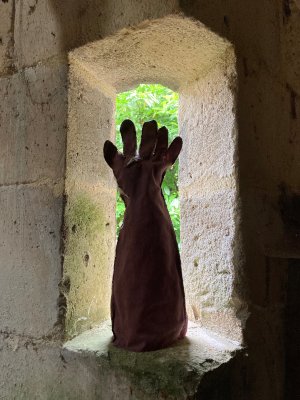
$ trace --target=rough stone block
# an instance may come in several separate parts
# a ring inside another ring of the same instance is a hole
[[[282,8],[283,16],[283,20],[284,22],[281,27],[281,41],[280,43],[283,54],[284,59],[281,64],[281,68],[284,68],[286,82],[288,83],[287,87],[293,88],[299,95],[300,83],[299,75],[300,61],[300,46],[298,38],[299,38],[300,32],[299,20],[300,16],[300,0],[292,0],[284,4],[286,5]]]
[[[68,400],[72,399],[77,400],[85,399],[88,400],[95,400],[100,398],[102,383],[97,375],[98,371],[96,364],[87,359],[84,361],[71,364],[67,363],[61,353],[61,343],[52,341],[41,340],[37,340],[26,337],[16,336],[3,332],[0,338],[0,351],[1,359],[0,382],[0,389],[1,395],[4,399],[31,400],[51,399]],[[110,384],[105,386],[109,388]]]
[[[111,170],[107,165],[103,156],[103,147],[105,140],[109,139],[114,141],[115,137],[114,123],[115,99],[113,94],[104,94],[102,88],[97,81],[88,75],[84,77],[84,72],[77,68],[72,67],[70,75],[69,110],[68,123],[69,127],[68,132],[67,159],[67,187],[71,187],[79,183],[87,185],[104,185],[108,187],[115,187],[115,183]]]
[[[260,64],[262,59],[266,62],[268,70],[279,72],[280,66],[278,62],[278,53],[280,44],[279,29],[278,25],[282,7],[267,0],[261,0],[258,4],[250,0],[247,4],[239,2],[230,2],[221,5],[218,0],[207,2],[200,0],[195,0],[192,2],[189,0],[182,0],[180,3],[181,9],[188,15],[200,20],[221,36],[229,39],[239,49],[240,57],[245,56],[244,61],[248,62],[250,57],[255,59],[256,63]],[[249,69],[249,75],[252,73]],[[290,3],[294,0],[288,2]]]
[[[205,312],[218,312],[223,309],[230,307],[233,287],[234,273],[234,265],[233,265],[235,246],[239,246],[235,241],[236,228],[235,223],[235,215],[236,197],[233,189],[202,196],[201,193],[191,195],[187,192],[181,193],[181,255],[186,297],[193,310],[193,319],[201,319],[201,315]]]
[[[0,293],[1,303],[0,326],[2,330],[14,331],[20,334],[28,334],[36,337],[49,333],[52,329],[57,320],[58,314],[57,302],[59,293],[58,288],[61,271],[60,240],[60,232],[62,217],[62,195],[58,195],[59,188],[50,188],[46,186],[32,185],[11,186],[0,188],[0,208],[1,218],[0,251],[1,257],[0,262],[1,268]]]
[[[115,253],[115,242],[116,238],[115,227],[115,210],[116,198],[115,191],[106,191],[102,188],[89,190],[78,187],[68,194],[65,217],[65,252],[64,263],[63,292],[67,300],[66,327],[66,333],[69,337],[76,335],[108,318],[110,314],[110,302],[112,271]]]
[[[84,68],[86,76],[88,70],[104,86],[110,86],[118,92],[125,91],[143,82],[153,82],[160,83],[173,89],[183,91],[184,87],[191,83],[202,80],[210,70],[221,64],[227,64],[227,57],[234,59],[232,45],[208,30],[205,26],[183,16],[175,14],[154,20],[147,20],[133,28],[124,29],[117,33],[102,40],[95,41],[72,51],[68,59]]]
[[[96,0],[88,0],[81,8],[83,11],[81,21],[82,31],[85,44],[99,37],[99,32],[102,37],[113,34],[117,31],[124,27],[134,25],[146,20],[162,17],[172,13],[178,11],[179,7],[179,0],[167,0],[163,2],[156,0],[150,2],[146,1],[141,1],[137,2],[133,0],[117,0],[113,2],[108,2],[100,3]]]
[[[76,8],[71,8],[71,1],[61,3],[54,0],[47,1],[26,0],[16,2],[15,19],[15,53],[18,67],[31,66],[39,61],[44,60],[63,53],[72,37],[75,39],[77,36],[75,27],[73,22],[76,14]],[[68,30],[64,29],[59,18],[59,13],[65,14],[68,9],[69,14]],[[65,3],[69,3],[69,7]]]
[[[0,106],[0,138],[1,142],[0,153],[0,183],[5,184],[31,182],[42,179],[59,180],[64,176],[67,111],[67,95],[66,91],[67,75],[67,66],[54,66],[40,66],[26,69],[12,76],[0,79],[0,96],[2,100]]]
[[[43,1],[29,0],[16,2],[15,37],[15,48],[19,67],[31,65],[39,61],[61,54],[70,49],[114,33],[125,26],[138,23],[146,19],[160,17],[178,10],[178,0],[170,0],[163,2],[157,0],[150,2],[136,2],[119,0],[112,2],[100,2],[96,0],[67,0],[62,3],[56,0]]]
[[[12,59],[13,55],[13,0],[4,1],[0,2],[0,75],[9,73],[13,67],[12,63],[13,63]]]
[[[180,158],[180,182],[181,186],[187,186],[200,179],[214,176],[218,178],[229,177],[234,174],[235,168],[235,155],[237,140],[236,134],[234,109],[235,103],[234,92],[232,91],[235,81],[234,72],[228,75],[223,66],[217,66],[200,81],[184,89],[180,93],[180,98],[179,121],[180,133],[183,139],[183,149]],[[234,59],[230,59],[230,71],[234,66]]]
[[[96,77],[81,69],[80,65],[71,65],[69,99],[68,132],[66,184],[67,201],[65,219],[65,248],[63,290],[67,302],[66,321],[66,332],[67,336],[73,336],[109,317],[111,286],[111,279],[115,248],[115,220],[116,186],[111,169],[107,165],[103,156],[103,146],[106,139],[115,140],[114,114],[115,110],[115,94],[108,89],[102,87]]]
[[[62,353],[66,361],[72,366],[89,358],[97,363],[101,372],[102,390],[100,398],[107,399],[142,399],[147,400],[156,399],[160,400],[167,399],[185,400],[195,398],[195,395],[206,376],[217,371],[219,367],[227,363],[240,348],[238,343],[227,340],[192,323],[189,323],[187,338],[179,341],[171,347],[153,352],[131,352],[111,346],[111,326],[104,324],[79,336],[65,344]],[[215,383],[220,382],[216,378]],[[216,398],[208,396],[207,398]]]
[[[184,340],[170,348],[154,352],[139,353],[127,352],[109,345],[111,334],[110,327],[105,326],[85,333],[68,343],[62,348],[62,343],[51,340],[42,339],[36,340],[31,338],[13,335],[3,331],[0,336],[0,351],[1,359],[0,382],[0,389],[2,397],[6,399],[31,400],[49,399],[70,400],[102,400],[133,400],[172,399],[185,400],[193,398],[207,376],[217,373],[212,386],[218,385],[222,387],[223,382],[218,379],[218,370],[229,364],[230,360],[234,359],[240,348],[239,344],[227,341],[205,330],[195,326],[190,326],[188,334],[188,340]],[[212,388],[207,393],[214,392]]]

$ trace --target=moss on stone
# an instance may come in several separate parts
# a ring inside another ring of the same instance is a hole
[[[103,225],[103,220],[102,211],[100,208],[87,194],[82,193],[77,195],[73,201],[69,202],[66,211],[66,222],[69,233],[78,236],[85,235],[91,238],[98,233],[101,229]]]
[[[104,217],[104,207],[107,200],[100,196],[96,197],[93,193],[84,192],[69,195],[66,209],[65,220],[66,237],[64,263],[64,277],[68,276],[69,284],[69,289],[68,293],[64,293],[67,300],[67,305],[65,325],[66,336],[71,337],[93,326],[108,317],[109,311],[109,305],[110,275],[108,270],[110,266],[111,250],[111,246],[107,238],[113,235],[112,230],[107,224],[107,218]]]
[[[116,347],[111,344],[111,324],[106,322],[97,328],[83,333],[64,345],[63,354],[66,360],[93,360],[97,365],[102,376],[115,376],[120,381],[127,382],[132,390],[130,398],[179,400],[180,399],[193,399],[203,378],[209,373],[228,363],[237,352],[241,351],[239,344],[220,337],[196,325],[191,323],[188,332],[188,337],[175,343],[172,347],[156,351],[146,352],[130,352]]]

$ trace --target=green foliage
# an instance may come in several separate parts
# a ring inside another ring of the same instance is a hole
[[[121,124],[124,119],[130,119],[136,124],[138,141],[140,141],[141,127],[145,121],[156,120],[159,127],[166,126],[169,131],[169,144],[178,134],[178,93],[175,92],[161,85],[153,84],[142,84],[130,91],[121,93],[117,96],[116,105],[116,142],[118,149],[122,149],[122,142],[119,130]],[[167,171],[162,187],[165,199],[174,227],[178,243],[180,243],[180,213],[178,193],[178,159],[172,168]],[[122,225],[125,207],[118,193],[117,200],[116,216],[117,222],[117,234]]]

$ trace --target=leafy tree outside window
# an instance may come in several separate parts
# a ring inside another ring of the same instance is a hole
[[[130,119],[136,124],[138,142],[140,140],[141,132],[141,128],[144,122],[155,119],[159,127],[166,126],[169,131],[169,144],[178,134],[178,93],[175,92],[161,85],[155,84],[141,84],[135,89],[125,92],[120,93],[117,97],[116,104],[116,144],[118,149],[122,149],[122,144],[120,132],[120,125],[124,119]],[[178,193],[178,160],[172,168],[167,171],[162,187],[165,199],[173,224],[178,244],[180,244],[180,211]],[[117,235],[122,225],[125,207],[123,202],[118,192],[117,199],[116,209],[117,231]]]

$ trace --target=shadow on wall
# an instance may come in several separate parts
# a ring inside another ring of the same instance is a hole
[[[245,375],[244,394],[237,398],[296,398],[288,386],[286,396],[283,392],[284,379],[289,379],[293,383],[294,366],[291,356],[296,347],[294,341],[289,350],[293,331],[295,286],[286,288],[285,281],[292,277],[291,282],[297,281],[297,277],[290,266],[289,258],[300,259],[295,244],[296,236],[292,237],[296,219],[290,213],[291,205],[296,202],[296,197],[283,198],[282,183],[292,192],[299,192],[299,168],[298,164],[299,142],[295,141],[296,134],[299,130],[298,106],[295,93],[300,91],[299,70],[299,4],[299,0],[284,1],[276,3],[263,0],[259,2],[248,0],[243,2],[229,1],[224,4],[218,1],[210,2],[199,0],[179,0],[183,11],[201,21],[212,29],[230,40],[235,46],[237,57],[237,71],[239,83],[237,98],[237,123],[240,134],[238,143],[239,165],[239,189],[241,196],[243,220],[241,225],[245,260],[243,267],[243,281],[246,286],[250,315],[244,333],[249,355]],[[282,311],[285,307],[289,315],[285,322]],[[284,353],[287,358],[286,363],[288,367],[285,372],[283,365]],[[243,370],[238,366],[237,374],[243,375]],[[285,344],[284,328],[288,339]],[[287,228],[287,223],[294,225]]]
[[[60,42],[60,47],[61,51],[66,51],[72,48],[79,46],[87,41],[90,41],[101,38],[100,29],[101,20],[100,15],[101,17],[102,2],[92,1],[67,0],[62,3],[57,0],[50,0],[49,4],[53,11],[59,26],[58,32],[60,32],[58,39]],[[93,13],[88,12],[93,8]]]
[[[134,0],[125,2],[121,0],[114,1],[108,0],[67,0],[63,2],[56,0],[50,0],[50,5],[56,17],[60,32],[59,37],[55,39],[60,41],[60,47],[61,51],[66,51],[83,45],[92,41],[101,39],[106,36],[114,33],[121,28],[138,23],[145,20],[157,18],[178,11],[177,0],[168,0],[163,2],[156,0],[150,2]]]

